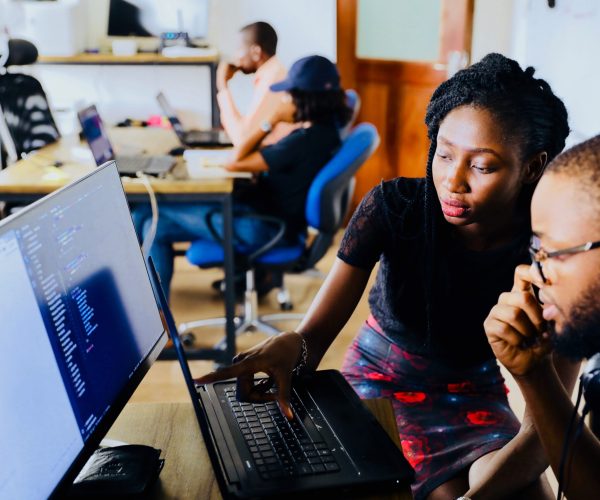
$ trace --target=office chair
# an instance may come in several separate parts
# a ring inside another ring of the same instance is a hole
[[[275,335],[280,331],[269,323],[284,320],[299,319],[304,315],[287,313],[262,316],[258,314],[258,303],[254,276],[257,269],[279,273],[292,272],[298,273],[312,268],[327,252],[344,220],[351,201],[355,183],[354,176],[356,172],[371,155],[379,144],[379,137],[374,126],[368,123],[361,123],[350,132],[335,155],[321,170],[312,183],[308,193],[305,209],[305,216],[309,226],[318,232],[309,242],[304,233],[297,235],[296,243],[282,242],[286,224],[277,218],[259,215],[248,215],[278,226],[278,233],[260,248],[245,248],[240,245],[235,246],[236,262],[244,262],[246,273],[246,289],[244,293],[244,315],[236,318],[236,335],[253,330],[258,330],[269,335]],[[224,253],[220,236],[214,227],[212,220],[216,212],[207,215],[207,223],[216,241],[199,240],[192,243],[185,255],[189,262],[203,269],[223,265]],[[182,323],[179,327],[180,334],[185,334],[198,327],[224,325],[224,317]],[[291,305],[287,291],[282,284],[278,299],[283,309],[289,309]]]
[[[345,93],[346,93],[346,103],[348,107],[352,110],[351,116],[347,123],[339,129],[340,137],[343,141],[347,137],[355,122],[359,114],[361,105],[361,101],[360,97],[356,91],[352,89],[348,89]]]
[[[28,41],[16,39],[11,39],[0,46],[0,141],[8,162],[15,162],[25,154],[56,141],[61,136],[50,111],[46,95],[39,81],[32,76],[20,73],[9,73],[6,69],[10,66],[20,66],[32,64],[37,60],[38,54],[36,47]]]

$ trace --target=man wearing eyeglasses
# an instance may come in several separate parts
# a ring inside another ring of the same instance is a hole
[[[575,416],[573,403],[560,381],[551,360],[553,350],[574,360],[591,359],[593,365],[600,356],[600,135],[564,152],[551,163],[537,186],[532,202],[532,226],[534,234],[531,244],[532,265],[517,267],[513,291],[502,294],[484,324],[488,340],[497,358],[514,376],[522,392],[548,459],[569,500],[598,498],[600,490],[600,442],[593,432]],[[597,386],[594,394],[587,383],[585,395],[588,407],[600,414]],[[600,384],[600,378],[595,378],[595,384]]]

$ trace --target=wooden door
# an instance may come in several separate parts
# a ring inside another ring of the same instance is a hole
[[[398,176],[416,177],[424,175],[429,143],[424,122],[427,104],[435,88],[445,80],[448,68],[447,64],[452,55],[463,54],[467,61],[470,55],[473,8],[474,0],[439,0],[439,27],[434,36],[438,37],[438,53],[433,55],[432,60],[387,60],[357,56],[357,32],[360,0],[337,0],[337,58],[344,88],[355,88],[363,101],[358,120],[372,122],[377,128],[381,138],[380,146],[374,155],[358,173],[354,201],[355,205],[375,185],[383,179],[388,179]],[[375,4],[385,9],[386,0],[361,0]],[[397,2],[429,2],[433,0],[387,0]]]

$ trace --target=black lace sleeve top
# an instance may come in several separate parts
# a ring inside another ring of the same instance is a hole
[[[425,286],[424,179],[397,178],[380,184],[367,194],[355,212],[347,228],[337,256],[349,265],[370,270],[379,261],[379,268],[375,283],[369,294],[369,303],[372,314],[385,333],[400,346],[407,351],[432,357],[449,365],[472,366],[489,360],[493,355],[485,336],[483,323],[501,293],[511,289],[515,266],[529,262],[527,247],[529,235],[525,233],[504,247],[488,251],[469,251],[449,237],[440,238],[438,256],[440,270],[435,281],[436,300],[434,331],[427,343],[426,318],[427,296]]]

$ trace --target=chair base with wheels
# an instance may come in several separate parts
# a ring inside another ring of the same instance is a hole
[[[234,319],[236,327],[236,336],[250,332],[260,332],[270,335],[278,334],[279,330],[269,323],[278,320],[280,314],[260,315],[258,311],[258,292],[256,288],[255,268],[251,267],[245,271],[245,289],[243,297],[243,314]],[[222,264],[223,252],[222,246],[217,242],[201,240],[193,243],[186,253],[188,260],[203,269],[209,268]],[[184,340],[188,345],[194,342],[195,336],[191,331],[197,328],[223,326],[225,322],[225,317],[218,317],[187,322],[180,324],[178,330]],[[274,249],[262,259],[266,263],[278,258],[287,261],[296,262],[304,249],[304,240],[302,237],[297,245],[283,246]],[[288,290],[281,281],[278,287],[277,299],[282,310],[287,311],[293,307]],[[215,345],[215,348],[223,348],[224,340]],[[296,318],[301,319],[302,315],[298,314]],[[284,319],[295,319],[287,317]]]
[[[254,270],[246,270],[246,289],[244,293],[244,297],[243,308],[244,312],[243,316],[237,316],[234,320],[236,327],[236,336],[249,332],[255,331],[259,331],[269,335],[273,335],[280,332],[268,323],[258,313],[258,295],[255,286],[255,281]],[[197,328],[215,326],[225,326],[225,317],[219,317],[210,319],[198,320],[180,324],[178,329],[180,334],[185,337],[190,331]],[[224,345],[224,340],[215,345],[215,348],[222,348]]]

